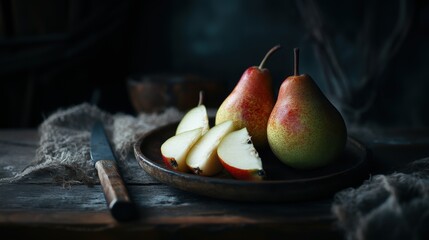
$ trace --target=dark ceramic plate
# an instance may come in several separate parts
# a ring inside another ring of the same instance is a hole
[[[177,172],[169,169],[163,163],[160,151],[160,147],[163,142],[174,134],[178,123],[174,123],[154,130],[141,137],[134,145],[135,156],[141,167],[150,175],[161,182],[185,191],[216,198],[241,201],[267,202],[300,201],[332,196],[336,192],[344,188],[356,185],[368,177],[367,160],[367,152],[364,146],[354,139],[349,137],[343,154],[336,162],[326,167],[315,170],[295,170],[281,163],[272,153],[269,149],[259,151],[267,176],[267,180],[256,182],[243,181],[233,179],[225,171],[214,177],[206,177],[188,173]]]

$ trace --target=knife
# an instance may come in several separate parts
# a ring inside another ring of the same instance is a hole
[[[127,190],[118,168],[114,154],[102,123],[101,121],[97,121],[92,128],[90,151],[91,158],[97,171],[107,204],[112,216],[119,221],[129,221],[137,218],[137,208],[130,198]]]

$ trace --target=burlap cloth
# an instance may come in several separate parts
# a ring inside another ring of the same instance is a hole
[[[32,164],[27,167],[21,172],[10,178],[0,178],[0,183],[4,183],[22,181],[26,179],[48,175],[52,177],[54,181],[62,185],[66,185],[83,183],[89,185],[93,184],[99,181],[90,157],[90,140],[91,130],[94,123],[99,120],[103,122],[119,163],[122,170],[127,170],[125,162],[128,155],[132,150],[132,146],[138,137],[156,127],[161,126],[180,119],[183,114],[174,108],[170,108],[159,114],[140,114],[136,117],[129,115],[119,113],[113,115],[102,110],[95,106],[86,103],[66,109],[57,111],[47,118],[39,127],[40,141]]]
[[[13,177],[0,179],[0,184],[21,181],[31,176],[35,177],[48,174],[56,181],[64,185],[78,183],[92,184],[98,181],[89,153],[90,131],[93,124],[98,120],[103,120],[120,163],[124,163],[131,152],[133,144],[139,136],[154,128],[180,119],[184,114],[174,109],[168,109],[160,114],[141,114],[136,117],[123,114],[113,114],[108,113],[88,104],[83,104],[71,108],[59,111],[53,114],[42,123],[39,129],[40,135],[40,143],[33,163]],[[337,220],[338,227],[344,231],[346,239],[429,239],[429,157],[414,162],[406,168],[389,175],[374,175],[357,188],[345,189],[335,195],[332,207],[332,211]]]
[[[404,240],[402,239],[418,240],[429,239],[429,158],[425,158],[414,161],[403,169],[399,169],[394,173],[386,175],[374,175],[357,188],[346,189],[336,194],[333,203],[332,210],[337,219],[337,224],[346,234],[346,238],[352,240],[384,239],[393,240]]]

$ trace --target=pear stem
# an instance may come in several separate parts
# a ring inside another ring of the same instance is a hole
[[[201,91],[203,90],[199,91],[199,99],[198,106],[199,106],[203,104],[203,91]]]
[[[275,46],[269,50],[263,59],[258,68],[261,69],[263,69],[265,63],[268,58],[275,52],[282,47],[280,46],[282,45],[277,45]]]
[[[299,74],[299,48],[294,48],[294,76],[298,76]]]

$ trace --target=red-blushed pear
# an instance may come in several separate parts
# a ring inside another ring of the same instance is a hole
[[[235,87],[228,97],[223,101],[216,114],[215,124],[219,124],[227,120],[232,120],[236,128],[239,129],[246,127],[252,137],[252,140],[257,147],[265,146],[267,142],[267,134],[266,132],[268,119],[274,105],[274,98],[272,86],[272,79],[269,70],[264,67],[266,60],[276,51],[281,47],[279,45],[272,48],[266,55],[259,66],[254,66],[250,67],[245,71]]]
[[[203,94],[204,93],[200,92],[199,97],[199,101],[198,105],[187,112],[179,123],[177,128],[176,131],[176,135],[181,133],[184,132],[198,128],[202,128],[202,134],[205,134],[209,129],[209,123],[208,116],[206,108],[203,104]]]
[[[189,152],[187,157],[186,162],[189,168],[196,174],[206,176],[212,176],[218,173],[222,170],[222,166],[218,159],[217,154],[217,148],[219,144],[225,135],[235,130],[234,127],[233,122],[229,120],[222,123],[213,127],[205,134],[198,140]]]
[[[298,169],[309,169],[318,168],[330,164],[342,154],[346,142],[347,132],[345,124],[341,115],[324,95],[312,78],[308,74],[299,75],[298,71],[299,55],[298,49],[295,49],[295,66],[294,75],[285,79],[280,88],[277,100],[269,119],[267,128],[268,140],[271,149],[276,156],[285,164]]]
[[[171,169],[182,172],[189,172],[189,169],[186,164],[186,158],[189,151],[202,135],[203,128],[198,128],[193,130],[192,130],[181,133],[177,135],[173,136],[165,141],[161,146],[161,152],[163,160],[166,166]]]
[[[263,169],[262,162],[257,151],[253,145],[251,138],[246,128],[242,128],[242,129],[232,132],[226,135],[222,140],[218,147],[217,151],[219,159],[224,168],[231,174],[234,178],[242,180],[262,180],[265,176],[265,172]]]

